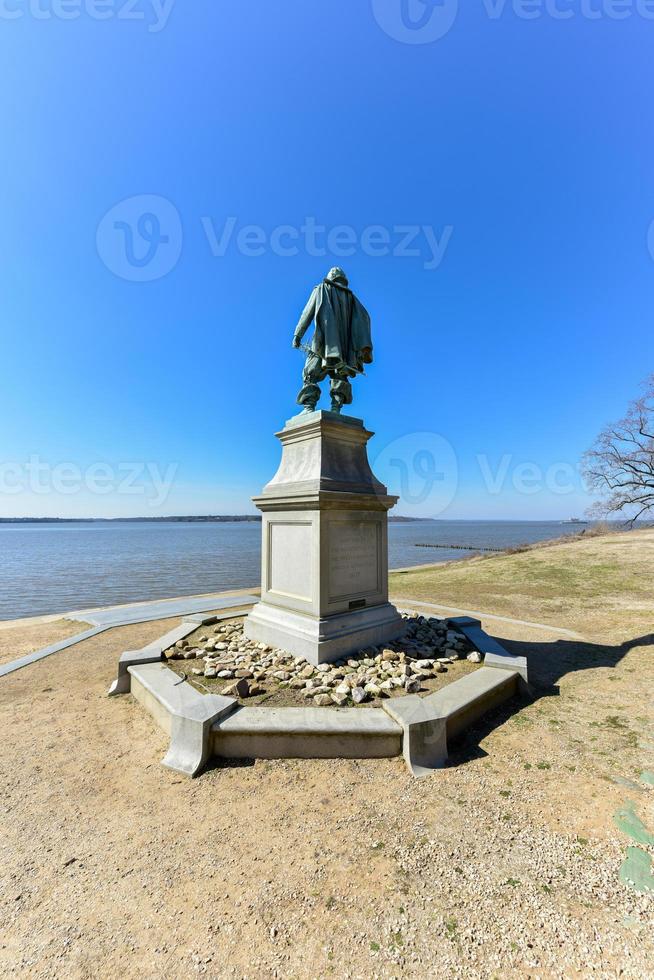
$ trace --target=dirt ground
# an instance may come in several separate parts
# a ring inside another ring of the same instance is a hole
[[[0,665],[20,658],[39,649],[90,629],[89,624],[61,619],[55,619],[45,622],[31,622],[27,625],[23,625],[20,620],[0,624]]]
[[[621,882],[620,871],[632,840],[615,826],[614,814],[630,800],[649,833],[654,833],[654,790],[639,777],[654,766],[654,615],[646,630],[638,606],[630,636],[625,636],[627,614],[597,641],[595,620],[561,616],[558,626],[585,630],[586,644],[549,632],[494,622],[491,631],[528,656],[534,698],[512,702],[486,718],[454,746],[449,768],[418,782],[409,776],[402,760],[252,762],[218,766],[191,782],[160,766],[168,741],[132,697],[106,698],[120,651],[146,644],[178,621],[117,628],[0,680],[0,976],[71,978],[110,977],[472,977],[652,977],[654,897]],[[611,582],[606,605],[626,604],[625,592]],[[440,586],[428,592],[430,601],[445,602]],[[469,606],[505,613],[478,598]],[[527,619],[544,621],[534,600]],[[453,585],[448,595],[465,606]]]

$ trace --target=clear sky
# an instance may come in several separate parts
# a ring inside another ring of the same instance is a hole
[[[582,513],[587,503],[575,466],[601,426],[622,412],[654,365],[654,185],[654,3],[649,0],[440,0],[136,0],[0,0],[2,330],[0,448],[0,515],[116,516],[247,512],[276,467],[280,449],[273,435],[294,412],[303,357],[291,348],[292,330],[313,285],[337,263],[372,315],[375,362],[356,384],[352,409],[376,433],[369,450],[379,476],[404,495],[397,512],[449,518],[563,518]]]

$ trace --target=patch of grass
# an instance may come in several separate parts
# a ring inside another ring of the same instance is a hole
[[[612,716],[608,716],[605,720],[605,726],[616,729],[625,729],[629,727],[627,723],[619,716],[616,715]]]
[[[380,946],[377,942],[371,941],[369,945],[370,945],[370,950],[373,952],[379,952],[380,950]]]
[[[514,888],[520,885],[521,883],[522,882],[518,879],[514,879],[516,878],[509,877],[504,884]]]
[[[456,933],[458,924],[456,918],[452,917],[448,917],[445,921],[445,927],[450,938],[454,940]]]
[[[551,764],[547,762],[539,762],[536,767],[537,769],[542,770],[551,770]]]

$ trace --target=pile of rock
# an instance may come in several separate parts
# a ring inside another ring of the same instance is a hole
[[[228,682],[220,693],[240,698],[260,695],[281,686],[297,690],[299,694],[319,706],[343,706],[420,691],[424,681],[446,671],[448,666],[465,655],[474,662],[480,662],[479,653],[469,653],[469,643],[463,635],[448,627],[444,620],[404,614],[406,628],[401,638],[382,647],[369,647],[334,663],[315,666],[284,651],[246,639],[241,621],[218,625],[211,635],[201,635],[193,644],[189,639],[181,640],[165,653],[167,659],[203,660],[203,666],[190,669],[193,675]]]

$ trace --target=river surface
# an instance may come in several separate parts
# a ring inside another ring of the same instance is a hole
[[[258,585],[260,580],[260,523],[101,522],[59,524],[0,524],[0,619],[10,619],[126,602],[205,593]],[[466,551],[420,547],[425,544],[465,545],[474,548],[504,548],[580,531],[578,526],[556,522],[421,521],[389,524],[389,566],[394,568],[466,558]]]

